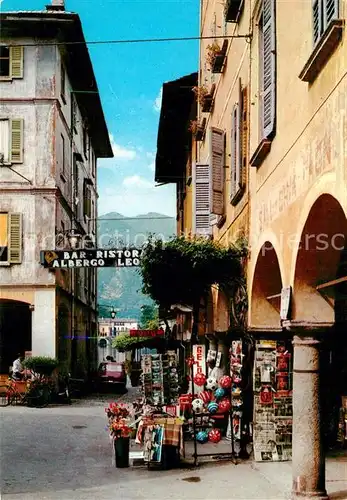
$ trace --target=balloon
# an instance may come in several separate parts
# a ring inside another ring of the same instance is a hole
[[[203,391],[199,393],[198,397],[206,404],[210,402],[212,398],[212,396],[211,392],[207,391]]]
[[[218,429],[213,429],[209,432],[208,437],[209,441],[213,442],[214,443],[218,443],[221,439],[221,431]]]
[[[225,397],[225,390],[223,388],[219,388],[215,391],[214,395],[215,394],[216,399],[221,399],[224,395]]]
[[[221,401],[220,400],[219,407],[219,411],[222,413],[226,413],[230,411],[231,407],[231,402],[226,398]]]
[[[226,375],[223,375],[219,381],[219,383],[220,387],[226,389],[230,388],[232,384],[232,380],[230,376]]]
[[[215,414],[218,410],[218,403],[214,402],[210,402],[208,406],[208,411],[213,414],[214,412]]]
[[[206,388],[213,391],[217,389],[218,385],[217,380],[215,378],[211,377],[210,376],[207,380],[206,384]]]
[[[206,443],[208,440],[208,433],[205,431],[199,431],[196,436],[197,441],[201,443]]]
[[[202,373],[197,373],[194,377],[194,383],[198,386],[204,386],[206,382],[206,376]]]
[[[197,398],[195,399],[194,399],[192,403],[192,407],[195,412],[199,412],[202,411],[203,407],[203,401],[201,399]]]

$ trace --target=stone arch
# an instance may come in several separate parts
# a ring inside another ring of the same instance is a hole
[[[293,318],[299,321],[320,322],[334,322],[335,317],[333,296],[329,298],[331,290],[323,284],[335,280],[338,273],[342,252],[346,244],[347,226],[347,220],[343,208],[337,199],[329,194],[321,194],[312,205],[301,232],[295,259],[293,286],[294,291],[293,312]]]
[[[9,368],[19,352],[24,355],[25,351],[31,351],[32,341],[32,309],[29,303],[16,300],[4,299],[0,298],[0,373],[8,373]]]
[[[254,328],[280,328],[280,297],[282,286],[282,277],[277,253],[273,245],[270,241],[265,241],[260,249],[255,266],[251,288],[251,295],[249,316],[250,322],[250,326]]]

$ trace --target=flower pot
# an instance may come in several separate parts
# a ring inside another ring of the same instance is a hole
[[[114,440],[115,458],[115,464],[117,468],[124,468],[129,467],[129,449],[130,441],[129,437],[121,437]]]

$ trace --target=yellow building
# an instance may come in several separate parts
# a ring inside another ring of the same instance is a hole
[[[178,231],[182,233],[211,235],[215,240],[229,245],[242,235],[247,238],[250,252],[247,266],[248,310],[248,328],[255,336],[273,338],[287,336],[293,340],[294,349],[293,428],[293,497],[310,498],[326,498],[322,446],[320,438],[319,377],[323,373],[323,387],[336,389],[336,397],[347,394],[346,360],[347,356],[347,260],[346,256],[347,214],[347,60],[345,23],[347,12],[347,0],[316,0],[312,2],[281,2],[274,0],[205,0],[201,2],[200,25],[201,36],[198,85],[194,89],[198,109],[181,123],[193,131],[191,149],[180,168],[178,187]],[[214,290],[212,329],[220,332],[228,330],[229,316],[225,299]]]

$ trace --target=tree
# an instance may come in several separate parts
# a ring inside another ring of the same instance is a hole
[[[193,332],[196,336],[199,316],[200,303],[201,299],[206,299],[212,285],[217,285],[231,293],[236,290],[243,277],[242,259],[247,253],[244,243],[223,248],[220,243],[204,238],[187,239],[180,235],[166,242],[154,238],[150,238],[143,250],[141,257],[140,273],[143,280],[143,292],[147,294],[164,310],[169,311],[171,305],[177,303],[187,304],[193,307],[194,328]]]
[[[143,305],[141,306],[141,310],[140,327],[143,329],[155,329],[159,327],[159,318],[158,309],[155,304],[151,305]]]

